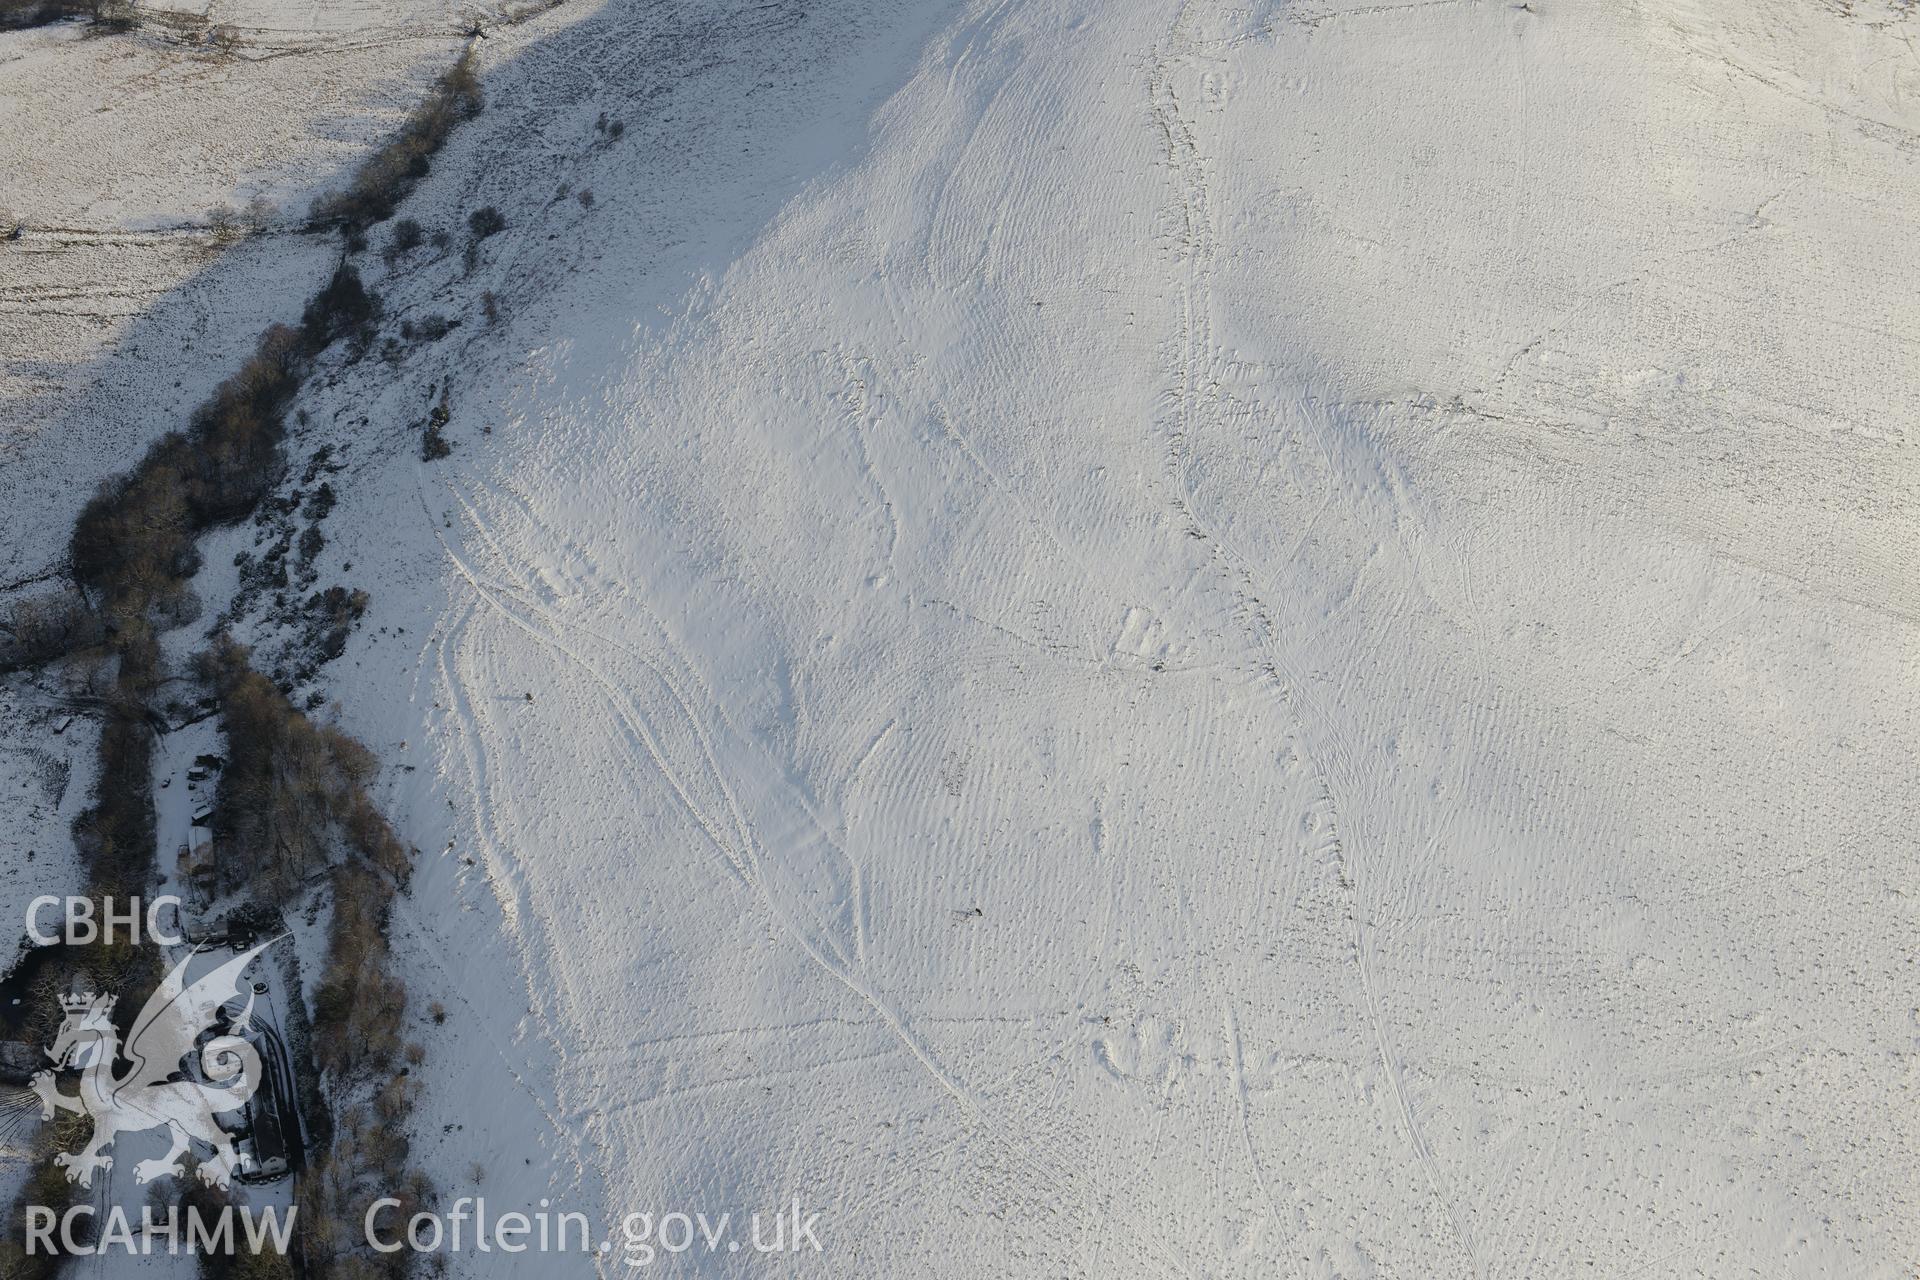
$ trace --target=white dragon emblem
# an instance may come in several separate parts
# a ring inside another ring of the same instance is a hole
[[[40,1071],[30,1083],[41,1101],[43,1119],[51,1119],[57,1109],[89,1115],[94,1123],[91,1140],[80,1152],[55,1155],[68,1180],[89,1188],[95,1169],[111,1169],[112,1157],[103,1153],[117,1135],[167,1127],[172,1146],[164,1156],[135,1165],[137,1183],[182,1173],[192,1139],[211,1147],[214,1156],[198,1166],[199,1177],[209,1185],[225,1187],[246,1162],[214,1119],[216,1113],[239,1111],[258,1088],[262,1068],[259,1053],[242,1035],[254,1010],[250,989],[245,1010],[233,1024],[234,1033],[214,1037],[200,1049],[199,1064],[206,1081],[183,1078],[182,1063],[222,1006],[239,994],[243,971],[274,939],[239,955],[188,985],[186,975],[192,953],[175,966],[145,1003],[131,1027],[124,1050],[111,1017],[116,998],[110,995],[64,995],[65,1018],[47,1055],[57,1064],[67,1063],[76,1047],[95,1046],[81,1074],[78,1096],[60,1093],[53,1071]],[[132,1065],[124,1074],[114,1075],[116,1060],[123,1056]]]

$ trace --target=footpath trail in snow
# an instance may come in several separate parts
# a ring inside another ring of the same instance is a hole
[[[394,325],[443,315],[461,326],[303,395],[310,435],[349,461],[321,567],[369,587],[375,604],[332,676],[346,724],[388,763],[389,807],[426,855],[398,920],[417,995],[452,1010],[427,1059],[420,1157],[462,1195],[461,1170],[484,1160],[489,1204],[632,1212],[818,1209],[828,1250],[797,1273],[846,1276],[1907,1277],[1920,1250],[1920,1023],[1908,949],[1920,899],[1910,837],[1920,702],[1912,388],[1919,383],[1920,19],[1903,3],[1691,0],[1647,10],[1574,4],[1292,5],[1123,0],[785,6],[677,0],[556,13],[486,47],[490,111],[458,135],[406,212],[434,230],[493,204],[508,226],[479,252],[364,262]],[[417,462],[418,424],[444,394],[452,456]],[[675,1262],[689,1274],[746,1274],[746,1259],[695,1252]],[[466,1254],[456,1275],[516,1275],[521,1259]]]

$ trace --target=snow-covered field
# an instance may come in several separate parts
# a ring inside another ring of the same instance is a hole
[[[314,8],[248,1],[193,15],[143,4],[140,32],[99,38],[76,22],[0,35],[0,238],[0,291],[0,602],[42,588],[61,566],[74,519],[100,479],[127,469],[152,439],[184,424],[193,407],[246,356],[265,325],[292,320],[339,256],[336,242],[295,234],[313,196],[339,180],[462,47],[455,16],[434,5]],[[17,922],[31,896],[77,887],[68,826],[88,800],[95,729],[84,718],[64,737],[51,731],[73,711],[57,678],[12,685],[0,697],[0,787],[19,798],[0,833],[0,918]],[[224,54],[204,42],[211,23],[234,27],[239,40]]]
[[[18,225],[18,239],[0,242],[0,505],[30,512],[0,545],[0,587],[40,574],[63,552],[73,518],[100,478],[127,467],[152,438],[175,426],[246,353],[268,322],[291,320],[337,258],[337,245],[294,234],[313,196],[347,172],[462,47],[454,17],[431,5],[403,5],[378,22],[367,6],[228,5],[212,19],[240,33],[230,53],[215,51],[187,15],[143,5],[147,26],[131,35],[97,37],[77,22],[0,34],[0,235]],[[287,43],[302,20],[342,19],[359,12],[363,26]],[[257,227],[265,233],[229,247],[231,236]],[[223,213],[232,221],[228,236],[214,226]]]
[[[1920,16],[1900,0],[1314,5],[1154,0],[639,2],[557,10],[483,43],[490,110],[458,135],[405,214],[454,233],[484,204],[507,219],[468,270],[458,248],[363,259],[393,332],[436,315],[461,322],[442,339],[332,370],[305,395],[300,457],[324,442],[344,461],[321,577],[368,587],[374,605],[323,689],[387,766],[382,798],[424,858],[395,924],[417,1003],[436,999],[415,1154],[450,1195],[586,1211],[616,1239],[623,1213],[817,1211],[825,1252],[776,1265],[814,1276],[1909,1277],[1920,1260],[1920,1009],[1912,762],[1920,745],[1920,521],[1911,396],[1920,382]],[[464,1253],[454,1275],[587,1274],[587,1262]],[[685,1274],[759,1274],[766,1261],[701,1247],[655,1264]],[[444,393],[453,455],[418,462],[419,426]]]

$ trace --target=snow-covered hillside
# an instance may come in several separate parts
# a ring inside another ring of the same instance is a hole
[[[300,456],[325,443],[346,461],[321,573],[371,590],[373,607],[323,688],[386,765],[384,799],[424,858],[395,924],[417,1000],[437,1000],[415,1154],[451,1195],[586,1211],[616,1238],[622,1213],[818,1211],[825,1252],[779,1265],[817,1276],[1908,1277],[1920,1258],[1920,880],[1911,833],[1920,701],[1913,389],[1920,384],[1920,16],[1903,0],[1296,4],[1155,0],[619,1],[558,9],[483,44],[490,110],[460,132],[403,214],[455,233],[484,205],[507,221],[480,249],[362,255],[390,334],[441,316],[457,328],[330,372],[304,396]],[[760,1274],[770,1264],[722,1249],[657,1260],[683,1274]],[[419,426],[445,395],[452,456],[419,462]],[[533,1275],[526,1258],[464,1253],[453,1275]]]

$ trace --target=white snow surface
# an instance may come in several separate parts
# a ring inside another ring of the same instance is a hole
[[[451,1195],[586,1211],[617,1242],[621,1214],[817,1209],[826,1252],[771,1266],[815,1276],[1910,1277],[1920,1245],[1920,1047],[1913,773],[1920,713],[1913,389],[1920,384],[1920,17],[1888,0],[1312,5],[1155,0],[767,4],[672,0],[556,12],[485,44],[490,110],[460,134],[406,212],[434,228],[494,203],[509,223],[467,272],[456,249],[364,264],[396,323],[440,313],[462,326],[404,358],[336,366],[300,403],[344,459],[322,576],[369,587],[374,604],[326,689],[387,766],[384,800],[423,858],[395,925],[417,1003],[436,1000],[415,1153]],[[587,1274],[587,1262],[462,1253],[453,1275]],[[658,1261],[681,1275],[766,1274],[770,1264],[722,1249]],[[418,428],[444,389],[454,454],[417,462]]]

